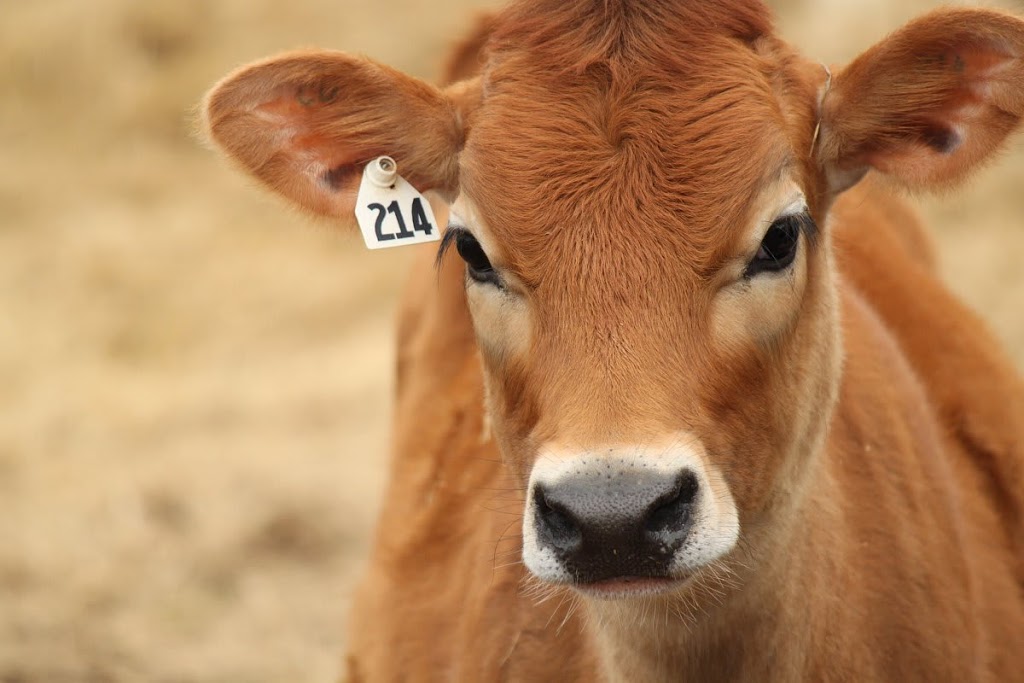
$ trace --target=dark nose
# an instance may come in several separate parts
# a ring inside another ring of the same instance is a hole
[[[538,542],[554,551],[568,571],[582,584],[628,577],[662,577],[668,574],[674,554],[683,545],[691,525],[691,512],[699,492],[698,480],[691,471],[682,471],[673,475],[642,470],[611,473],[595,472],[570,476],[554,484],[536,484],[533,493],[535,520]]]

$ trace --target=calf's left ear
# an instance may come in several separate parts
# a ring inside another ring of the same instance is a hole
[[[823,100],[817,156],[827,175],[830,190],[835,194],[853,185],[870,169],[878,170],[909,189],[931,189],[955,184],[994,154],[1024,116],[1024,21],[998,12],[978,9],[946,9],[918,18],[867,51],[836,75]]]

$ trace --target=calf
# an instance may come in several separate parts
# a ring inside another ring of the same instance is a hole
[[[357,595],[348,666],[350,680],[811,681],[1024,681],[1024,383],[979,320],[950,294],[932,270],[930,242],[911,212],[873,177],[916,191],[952,187],[993,156],[1024,115],[1024,21],[992,11],[950,8],[919,18],[836,72],[803,58],[774,34],[768,10],[753,0],[521,0],[491,20],[460,60],[486,42],[479,73],[441,89],[343,52],[297,52],[247,66],[216,85],[204,104],[209,137],[244,169],[303,208],[351,224],[366,165],[384,154],[448,223],[440,247],[422,245],[400,316],[397,401],[392,468],[369,572]]]

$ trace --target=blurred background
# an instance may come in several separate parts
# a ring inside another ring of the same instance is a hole
[[[282,49],[319,45],[363,53],[422,77],[435,78],[447,46],[490,1],[325,0],[0,0],[0,683],[333,681],[339,674],[351,589],[364,560],[386,465],[394,301],[405,271],[403,250],[367,253],[357,237],[314,224],[261,193],[195,140],[190,112],[208,86],[236,65]],[[938,235],[946,278],[988,321],[1024,366],[1024,145],[1023,134],[1001,159],[956,196],[921,202]],[[782,33],[824,62],[843,62],[913,15],[939,3],[928,0],[776,0]],[[1024,12],[1024,1],[988,3]]]

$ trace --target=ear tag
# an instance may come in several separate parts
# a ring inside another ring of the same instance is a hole
[[[398,174],[396,162],[389,156],[380,156],[365,166],[357,196],[355,214],[367,248],[376,249],[408,245],[440,240],[441,234],[429,203],[414,187]]]

